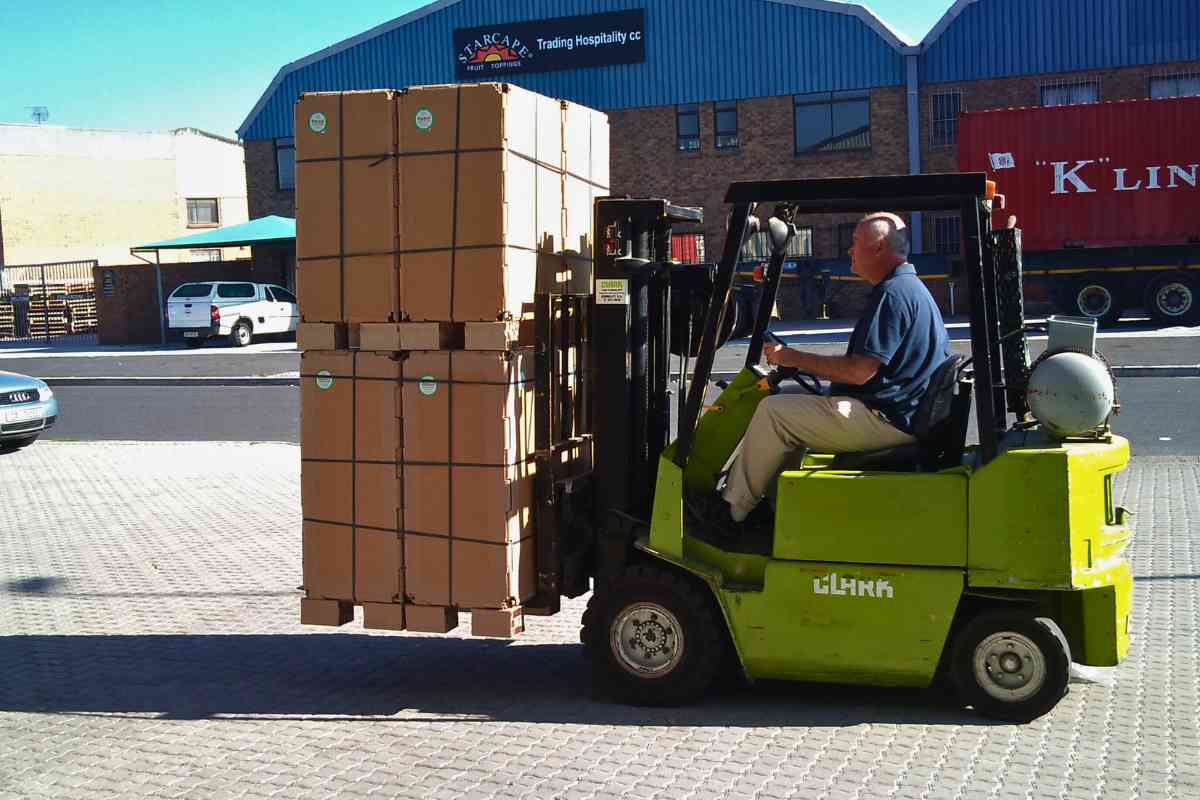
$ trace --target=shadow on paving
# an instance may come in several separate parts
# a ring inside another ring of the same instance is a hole
[[[617,725],[765,727],[770,726],[847,726],[865,723],[901,723],[951,725],[992,723],[950,706],[935,692],[768,682],[750,688],[730,687],[697,705],[672,709],[636,708],[592,698],[589,669],[579,645],[510,643],[505,641],[418,636],[323,634],[267,635],[29,635],[0,637],[0,712],[146,714],[172,719],[283,717],[311,721],[369,721],[392,723],[466,720]]]

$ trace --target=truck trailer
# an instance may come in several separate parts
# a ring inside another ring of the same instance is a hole
[[[1194,325],[1200,322],[1200,150],[1195,133],[1200,127],[1200,96],[1049,107],[1034,107],[968,112],[959,117],[958,154],[960,170],[986,172],[1006,197],[1007,213],[1015,216],[1023,232],[1026,291],[1053,301],[1063,313],[1092,317],[1104,325],[1117,321],[1125,309],[1142,307],[1158,325]]]

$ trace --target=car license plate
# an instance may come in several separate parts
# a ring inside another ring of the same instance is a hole
[[[186,338],[199,338],[199,331],[185,331],[182,335]]]
[[[3,419],[6,424],[17,423],[41,418],[43,414],[41,407],[30,407],[32,408],[11,409],[5,410]]]

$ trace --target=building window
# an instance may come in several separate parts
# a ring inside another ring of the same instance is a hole
[[[854,222],[838,224],[836,232],[837,236],[837,257],[847,256],[849,250],[852,246],[854,241],[854,234],[859,223]]]
[[[1152,77],[1150,84],[1150,97],[1155,99],[1200,95],[1200,73]]]
[[[1099,81],[1091,80],[1049,84],[1043,85],[1041,89],[1041,106],[1057,106],[1093,103],[1099,102],[1100,88]]]
[[[720,150],[727,149],[735,149],[739,148],[737,108],[737,101],[722,101],[714,103],[714,125],[716,149]]]
[[[954,147],[956,143],[958,114],[962,111],[962,90],[949,91],[933,93],[930,98],[930,148],[947,148]]]
[[[700,149],[699,110],[699,104],[685,104],[677,106],[677,133],[678,151],[694,151]]]
[[[795,96],[795,154],[847,151],[871,148],[870,131],[870,93],[858,91],[808,94]]]
[[[931,219],[931,226],[926,230],[931,230],[932,242],[932,252],[956,259],[961,255],[961,223],[959,215],[933,215]]]
[[[212,262],[217,262],[221,261],[221,251],[218,249],[207,249],[203,250],[190,250],[191,261]]]
[[[295,190],[295,155],[294,138],[288,137],[275,139],[277,175],[277,185],[280,190]]]
[[[771,249],[769,235],[766,231],[759,231],[750,236],[742,247],[742,260],[759,260],[768,259],[771,254]],[[788,241],[787,258],[803,258],[812,256],[812,250],[813,232],[811,228],[798,228],[796,234]]]
[[[187,221],[188,227],[213,227],[219,225],[218,199],[187,199]]]

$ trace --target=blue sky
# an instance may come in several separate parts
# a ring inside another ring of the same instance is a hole
[[[94,0],[0,0],[0,48],[4,66],[0,70],[0,122],[30,122],[30,106],[47,106],[52,124],[86,127],[149,130],[193,126],[230,137],[282,65],[424,5],[427,0],[291,0],[275,3],[234,0],[119,0],[101,3]],[[951,4],[953,0],[873,0],[867,4],[887,22],[916,41],[924,36]]]

